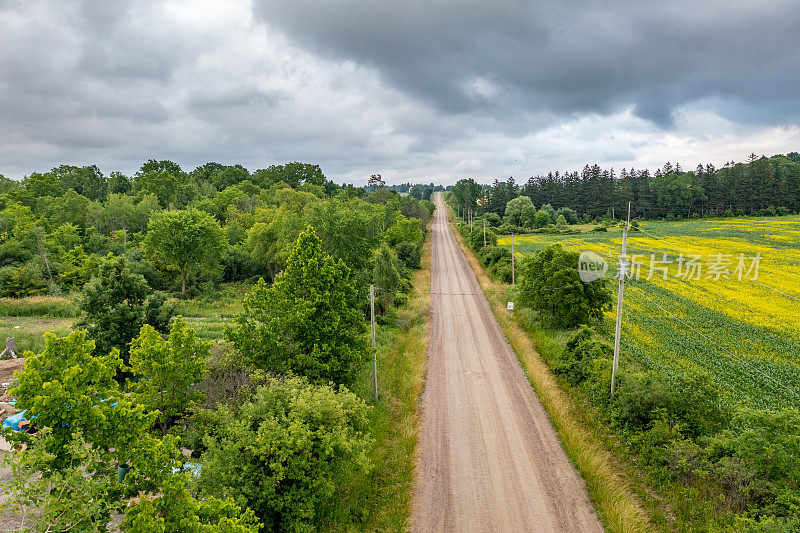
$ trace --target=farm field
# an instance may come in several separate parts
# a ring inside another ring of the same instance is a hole
[[[748,403],[756,407],[774,409],[797,405],[800,397],[800,216],[756,219],[721,219],[671,222],[642,222],[640,231],[629,232],[627,260],[633,264],[626,290],[623,320],[622,361],[629,360],[672,376],[696,369],[704,369],[717,381],[728,401]],[[610,265],[606,278],[615,277],[617,256],[621,246],[622,232],[620,227],[610,227],[609,231],[569,235],[532,234],[515,237],[515,255],[519,259],[554,242],[574,251],[592,251],[606,258]],[[612,338],[615,308],[606,314],[604,333]],[[498,245],[510,246],[510,236],[498,239]],[[699,266],[689,268],[689,259]]]

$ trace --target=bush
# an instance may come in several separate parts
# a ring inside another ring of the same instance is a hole
[[[501,217],[497,214],[493,212],[489,212],[484,215],[487,225],[493,227],[498,227],[501,223]]]
[[[572,209],[568,207],[562,207],[555,212],[557,217],[563,216],[565,219],[567,224],[578,224],[578,216],[576,212]]]
[[[90,336],[96,341],[98,353],[108,353],[114,348],[119,349],[123,356],[123,360],[127,362],[129,343],[139,332],[142,325],[149,324],[162,333],[168,331],[169,321],[173,313],[172,307],[165,304],[165,295],[153,292],[142,275],[136,273],[124,257],[114,257],[109,255],[102,263],[98,272],[85,287],[79,306],[84,315],[78,326],[86,327]]]
[[[471,233],[467,232],[468,241],[473,250],[479,250],[484,247],[484,231],[482,226],[480,227],[476,226]],[[486,246],[495,246],[497,243],[497,237],[495,233],[487,227],[485,234],[485,238]]]
[[[660,373],[651,371],[644,373],[625,373],[620,376],[620,385],[614,400],[614,418],[618,426],[628,430],[643,431],[652,425],[655,420],[662,420],[667,422],[683,435],[692,438],[711,435],[725,427],[730,419],[730,412],[721,401],[718,388],[706,373],[692,373],[669,381]]]
[[[535,216],[534,224],[535,228],[542,228],[546,226],[551,223],[550,215],[547,211],[539,210]]]
[[[504,282],[511,282],[511,253],[509,249],[504,246],[488,246],[479,250],[477,254],[479,259],[490,274],[497,279]]]
[[[150,325],[143,326],[138,337],[132,341],[130,353],[131,370],[137,379],[129,386],[135,401],[144,406],[151,412],[157,412],[157,423],[164,436],[174,421],[186,414],[188,410],[202,400],[202,392],[195,387],[205,374],[205,360],[210,354],[210,344],[197,341],[193,329],[185,327],[182,317],[178,316],[173,325],[167,341]]]
[[[538,312],[542,321],[559,328],[569,329],[602,317],[603,311],[610,308],[613,299],[606,280],[602,278],[590,283],[582,283],[577,270],[579,253],[566,251],[559,245],[552,245],[533,255],[525,257],[523,273],[519,281],[520,303]]]
[[[367,432],[368,405],[343,387],[338,392],[329,386],[314,386],[302,377],[284,378],[268,378],[265,385],[258,388],[253,398],[239,407],[223,406],[217,411],[206,411],[210,432],[205,439],[207,450],[202,459],[201,490],[208,495],[232,496],[239,505],[251,507],[268,531],[315,531],[316,508],[333,496],[336,489],[333,482],[335,473],[343,469],[367,472],[369,466],[367,452],[370,442]]]
[[[395,246],[395,251],[399,260],[402,261],[405,266],[410,269],[416,269],[420,268],[421,254],[420,246],[416,243],[412,242],[401,242]]]
[[[572,385],[577,385],[582,383],[589,377],[594,360],[600,358],[610,358],[613,354],[613,348],[606,343],[593,339],[593,331],[584,325],[567,343],[558,362],[555,366],[554,371]]]
[[[0,288],[0,296],[5,297],[19,298],[44,294],[47,294],[47,284],[40,270],[32,265],[24,265],[24,266],[5,271]]]

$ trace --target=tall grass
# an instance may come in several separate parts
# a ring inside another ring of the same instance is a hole
[[[20,317],[43,316],[57,318],[66,318],[78,316],[79,312],[77,305],[68,298],[49,296],[32,296],[23,298],[0,298],[0,316],[11,316]]]
[[[646,532],[656,530],[622,470],[614,467],[616,459],[604,446],[601,439],[597,436],[582,422],[575,403],[561,388],[546,362],[535,348],[533,339],[523,330],[516,316],[510,314],[506,307],[506,295],[510,288],[489,278],[475,255],[466,245],[460,233],[451,225],[452,229],[476,276],[487,297],[497,319],[559,435],[567,455],[583,477],[590,497],[604,526],[611,532]],[[551,349],[560,341],[543,336],[538,339],[542,348]]]

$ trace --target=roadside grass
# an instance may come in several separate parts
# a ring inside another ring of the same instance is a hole
[[[609,531],[622,533],[656,531],[657,527],[644,506],[632,487],[632,483],[613,455],[604,445],[601,438],[594,434],[590,425],[585,424],[576,403],[561,387],[539,351],[554,354],[566,340],[560,336],[532,335],[525,331],[517,314],[511,315],[505,306],[512,291],[509,286],[490,279],[473,252],[466,246],[463,237],[451,223],[451,227],[491,306],[498,321],[557,431],[567,454],[584,479],[591,499],[603,524]]]
[[[372,402],[372,378],[371,363],[365,367],[353,389],[361,398],[369,398],[373,407],[369,421],[375,441],[371,454],[373,469],[370,476],[360,477],[348,472],[340,472],[336,481],[337,486],[346,488],[340,498],[333,499],[325,509],[320,510],[329,531],[381,531],[392,532],[409,531],[410,516],[416,459],[419,422],[418,404],[424,381],[428,343],[430,274],[432,239],[429,231],[423,250],[421,268],[413,274],[414,293],[389,324],[376,326],[376,334],[379,402]]]

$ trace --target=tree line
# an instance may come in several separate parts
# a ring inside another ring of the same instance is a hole
[[[461,180],[451,188],[456,209],[472,209],[473,213],[494,213],[502,218],[510,201],[521,196],[527,196],[535,206],[550,205],[556,209],[569,207],[587,220],[603,217],[622,216],[630,202],[632,216],[638,218],[690,218],[708,216],[776,215],[800,212],[800,153],[793,152],[770,157],[750,155],[745,163],[728,162],[719,170],[710,164],[697,166],[694,170],[686,171],[678,164],[667,163],[652,173],[648,170],[623,169],[617,174],[614,169],[603,169],[597,164],[585,166],[581,171],[548,173],[531,177],[520,186],[513,178],[503,181],[497,180],[491,185],[481,185],[473,180]]]
[[[205,164],[188,173],[171,161],[148,160],[132,177],[114,171],[107,178],[93,165],[81,167],[61,165],[48,172],[27,174],[20,182],[0,177],[0,297],[66,293],[81,289],[98,270],[101,259],[109,254],[126,257],[135,264],[153,289],[195,296],[224,282],[251,281],[263,276],[269,283],[284,266],[288,247],[308,224],[315,227],[329,253],[345,262],[357,279],[360,292],[365,295],[371,253],[382,241],[383,233],[397,222],[404,228],[410,219],[424,225],[432,209],[430,202],[382,188],[372,193],[352,185],[338,185],[327,179],[317,165],[298,163],[272,166],[252,172],[239,165]],[[394,250],[409,266],[418,260],[419,244],[408,245],[399,234]]]

